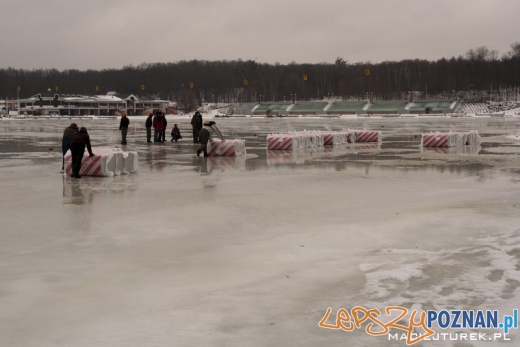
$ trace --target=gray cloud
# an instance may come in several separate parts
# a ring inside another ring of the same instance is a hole
[[[338,55],[352,63],[356,62],[410,59],[436,59],[464,54],[468,49],[483,46],[506,53],[511,43],[520,41],[517,35],[517,15],[520,11],[520,3],[516,0],[381,0],[350,1],[332,0],[313,1],[301,0],[266,0],[260,1],[238,0],[143,1],[93,0],[86,1],[62,0],[22,0],[2,3],[1,67],[27,68],[88,69],[120,68],[124,65],[197,59],[215,60],[254,59],[260,62],[333,62]]]

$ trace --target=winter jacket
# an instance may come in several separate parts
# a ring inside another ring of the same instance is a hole
[[[75,143],[76,144],[80,144],[86,147],[88,151],[91,156],[93,155],[91,147],[90,138],[87,132],[85,131],[81,131],[81,130],[74,136],[73,143],[73,147]]]
[[[202,117],[201,115],[194,115],[191,120],[191,124],[193,128],[198,129],[202,129],[203,122]]]
[[[152,126],[152,122],[153,124],[152,119],[154,117],[150,116],[146,119],[145,126],[147,128],[151,128]]]
[[[177,127],[173,127],[171,132],[171,136],[177,139],[183,138],[182,137],[180,133],[180,129]]]
[[[77,126],[76,128],[67,127],[64,131],[63,136],[63,140],[68,139],[73,140],[75,135],[78,131],[78,130]]]
[[[127,117],[122,117],[120,123],[119,131],[120,130],[124,128],[128,128],[129,126],[129,118]]]
[[[155,116],[153,120],[152,124],[155,129],[159,131],[164,129],[164,125],[163,118],[161,117]]]

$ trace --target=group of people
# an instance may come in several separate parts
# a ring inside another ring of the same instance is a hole
[[[89,135],[85,127],[78,128],[77,123],[73,123],[64,130],[62,141],[62,151],[63,155],[61,172],[64,172],[65,155],[68,150],[71,150],[72,164],[72,171],[71,176],[77,178],[81,178],[80,172],[82,160],[84,155],[85,147],[86,147],[90,157],[94,156],[91,146]]]
[[[155,116],[151,112],[145,122],[145,125],[147,137],[147,142],[151,142],[151,132],[152,126],[154,129],[154,142],[162,142],[166,141],[166,136],[167,120],[163,112],[156,112]],[[171,133],[172,139],[170,140],[176,142],[180,139],[182,139],[179,128],[175,123]]]
[[[61,172],[64,172],[65,156],[69,149],[72,155],[72,177],[81,178],[80,173],[81,165],[85,149],[87,148],[89,155],[93,156],[89,135],[85,127],[78,128],[77,123],[73,123],[64,130],[62,141],[62,151],[63,155]],[[196,112],[191,120],[191,124],[193,128],[193,143],[201,143],[197,150],[198,157],[202,152],[206,158],[207,154],[207,144],[212,141],[212,133],[223,141],[225,141],[214,121],[203,121],[200,112]],[[167,122],[165,115],[161,112],[157,112],[155,116],[150,113],[145,123],[147,138],[147,142],[151,142],[151,128],[154,127],[154,142],[164,142],[166,130]],[[122,112],[119,129],[122,135],[122,140],[121,144],[126,145],[127,143],[126,138],[130,121],[126,112]],[[171,133],[172,139],[170,140],[176,142],[182,138],[177,124],[175,123]]]

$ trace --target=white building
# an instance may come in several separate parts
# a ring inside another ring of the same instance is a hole
[[[164,112],[168,104],[168,101],[157,99],[153,99],[142,97],[132,94],[119,95],[114,92],[110,92],[105,95],[95,95],[91,96],[70,94],[63,94],[55,93],[50,90],[34,95],[29,98],[19,100],[20,107],[18,113],[29,115],[50,115],[73,116],[84,116],[88,115],[101,116],[110,116],[117,115],[122,111],[126,111],[129,116],[145,114],[158,111]]]

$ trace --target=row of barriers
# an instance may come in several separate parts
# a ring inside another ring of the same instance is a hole
[[[286,163],[301,163],[307,160],[320,157],[328,153],[341,154],[356,153],[380,149],[381,132],[370,130],[360,130],[348,129],[340,131],[310,131],[290,132],[282,134],[271,134],[267,136],[267,159],[268,165]],[[90,176],[114,176],[136,172],[138,168],[138,155],[136,151],[126,152],[119,148],[95,147],[96,156],[90,157],[85,153],[79,175]],[[426,134],[422,134],[421,145],[424,149],[433,148],[454,148],[463,146],[469,149],[462,151],[435,150],[436,153],[456,154],[478,154],[480,147],[481,138],[477,130],[465,132],[452,132],[446,133],[438,132]],[[224,140],[216,139],[208,143],[208,157],[238,157],[246,155],[245,141],[240,139]],[[70,174],[72,170],[72,159],[69,151],[65,157],[65,173]],[[352,147],[339,146],[347,144],[357,144]]]
[[[437,132],[425,134],[422,134],[421,143],[421,147],[454,147],[466,145],[477,145],[481,143],[481,138],[477,130],[473,130],[468,132],[451,132],[451,131],[447,133]]]
[[[362,130],[346,129],[348,130],[336,131],[328,131],[324,132],[320,131],[307,131],[291,132],[279,134],[271,134],[267,135],[267,150],[292,150],[323,146],[328,145],[339,145],[347,143],[378,142],[381,140],[381,134],[379,131],[367,130]]]
[[[123,152],[120,148],[100,147],[96,147],[94,156],[90,157],[86,150],[84,154],[79,174],[83,176],[95,176],[108,177],[126,174],[130,174],[136,172],[138,168],[138,153],[134,151]],[[65,156],[65,162],[64,167],[66,175],[70,175],[72,171],[72,156],[69,150]]]

